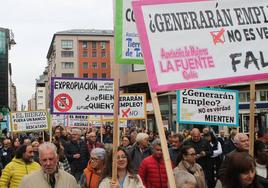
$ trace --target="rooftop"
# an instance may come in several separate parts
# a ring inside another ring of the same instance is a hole
[[[54,34],[57,35],[97,35],[112,36],[114,35],[113,30],[105,30],[89,29],[70,29],[72,30],[60,31]]]

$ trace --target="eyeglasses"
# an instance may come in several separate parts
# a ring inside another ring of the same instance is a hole
[[[196,153],[192,153],[190,154],[186,154],[192,156],[196,156]]]
[[[128,158],[127,157],[126,155],[120,155],[122,156],[117,156],[117,160],[124,159]]]
[[[99,161],[99,159],[94,157],[91,157],[91,161]]]

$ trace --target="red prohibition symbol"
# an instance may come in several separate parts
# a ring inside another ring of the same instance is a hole
[[[72,108],[73,102],[72,98],[67,94],[66,93],[62,93],[58,95],[57,95],[54,100],[54,105],[57,111],[58,110],[60,112],[66,112]]]

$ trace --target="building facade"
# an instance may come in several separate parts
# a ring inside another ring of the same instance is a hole
[[[50,91],[50,83],[51,77],[79,78],[95,78],[100,79],[113,78],[114,60],[114,38],[112,30],[95,30],[82,29],[78,30],[71,30],[63,31],[55,33],[52,39],[47,55],[47,59],[48,65],[47,69],[48,81],[47,90]],[[46,107],[49,108],[49,99],[46,103]],[[46,98],[48,99],[50,98],[48,91]]]

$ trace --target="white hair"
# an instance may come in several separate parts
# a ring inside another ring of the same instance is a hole
[[[179,170],[175,169],[174,172],[175,180],[176,184],[176,188],[183,188],[187,185],[190,184],[195,186],[196,188],[197,182],[194,176],[188,172],[187,172],[183,170]]]
[[[149,135],[145,133],[138,133],[136,138],[136,142],[139,143],[143,141],[144,139],[149,138]]]
[[[55,145],[55,144],[49,142],[45,142],[41,144],[38,149],[40,155],[43,151],[48,150],[52,150],[55,154],[56,156],[57,154],[57,149]]]

